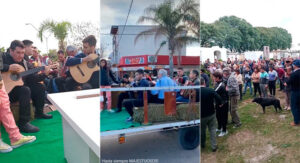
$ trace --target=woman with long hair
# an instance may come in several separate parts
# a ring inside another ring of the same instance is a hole
[[[261,97],[261,91],[259,86],[260,76],[260,72],[258,67],[256,67],[255,66],[254,71],[251,76],[254,88],[254,97],[256,97],[256,93],[258,92],[260,97]]]
[[[100,89],[103,88],[111,88],[112,81],[116,82],[114,83],[119,83],[114,76],[112,72],[105,59],[101,59],[100,62]],[[114,112],[111,107],[111,92],[107,91],[109,92],[105,92],[105,96],[107,100],[106,103],[107,101],[106,109],[110,112]],[[102,111],[104,108],[104,101],[100,103],[100,107]],[[100,91],[100,96],[103,96],[104,98],[104,93]]]

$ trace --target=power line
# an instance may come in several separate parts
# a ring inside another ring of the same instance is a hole
[[[119,44],[120,40],[121,42],[122,36],[126,27],[129,15],[132,7],[133,1],[134,0],[131,0],[131,1],[128,13],[126,19],[122,32],[117,44]],[[118,45],[117,46],[118,48]]]

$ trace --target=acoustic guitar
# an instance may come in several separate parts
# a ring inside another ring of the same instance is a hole
[[[7,92],[7,93],[11,92],[12,89],[17,86],[23,86],[24,84],[23,80],[21,79],[24,77],[38,72],[41,71],[45,70],[45,66],[43,66],[35,68],[25,71],[24,67],[20,66],[21,70],[19,73],[15,72],[7,71],[9,72],[2,72],[2,77],[5,84],[4,85]],[[57,65],[51,65],[50,68],[57,67]]]
[[[88,62],[84,62],[80,64],[74,66],[70,66],[70,73],[74,80],[79,83],[85,83],[89,81],[92,75],[95,71],[99,71],[100,69],[99,65],[98,64],[100,58],[99,57],[97,54],[89,54],[92,55],[93,60]]]

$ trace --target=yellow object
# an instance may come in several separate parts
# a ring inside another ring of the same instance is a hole
[[[22,138],[16,142],[15,142],[11,144],[12,146],[10,147],[15,148],[16,148],[26,144],[34,142],[36,139],[36,137],[34,136],[22,136]]]

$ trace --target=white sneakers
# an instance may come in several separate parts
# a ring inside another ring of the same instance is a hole
[[[223,133],[222,129],[216,129],[216,132],[220,132],[218,136],[218,137],[222,137],[228,134],[228,131],[224,132]]]
[[[12,147],[2,141],[2,139],[0,139],[0,153],[7,153],[12,151],[14,149]]]
[[[222,137],[228,134],[228,131],[224,132],[222,131],[218,136],[218,137]]]

